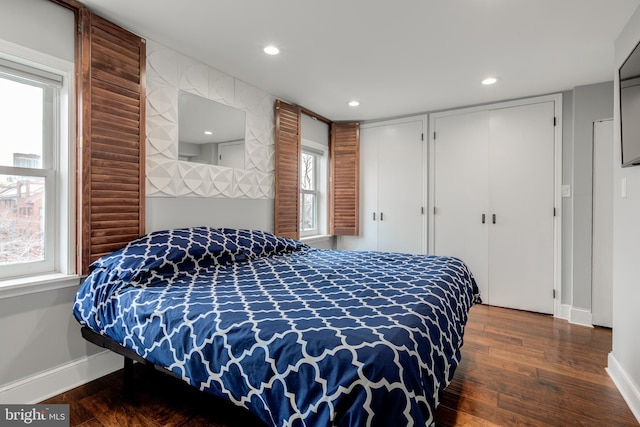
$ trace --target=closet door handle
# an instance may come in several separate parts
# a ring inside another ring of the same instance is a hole
[[[496,224],[496,214],[492,214],[492,223],[495,224]]]
[[[373,212],[373,221],[376,221],[376,212]]]
[[[482,224],[485,224],[486,220],[486,216],[483,212],[482,217]]]
[[[380,221],[383,221],[383,215],[384,215],[381,211],[380,216]]]

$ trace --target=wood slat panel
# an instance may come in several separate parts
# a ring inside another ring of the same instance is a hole
[[[120,120],[118,116],[110,115],[100,112],[94,112],[91,124],[95,134],[99,134],[107,136],[111,135],[113,136],[120,135],[121,139],[128,140],[139,138],[139,129],[130,122],[126,122],[126,120]]]
[[[139,183],[137,182],[129,183],[117,182],[114,180],[108,181],[96,180],[93,186],[92,191],[104,191],[108,190],[125,191],[132,193],[138,193],[139,189]]]
[[[108,180],[112,179],[117,182],[139,182],[139,171],[136,169],[126,170],[128,169],[120,169],[112,171],[105,173],[104,168],[94,165],[92,175],[96,180],[101,181]]]
[[[128,111],[140,111],[141,104],[136,96],[136,93],[113,84],[103,81],[96,80],[92,82],[92,91],[94,104],[106,104],[113,105],[119,108],[125,109]]]
[[[95,68],[92,73],[92,80],[95,82],[102,82],[106,85],[114,85],[126,90],[133,92],[139,90],[139,82],[132,79],[131,73],[136,70],[130,70],[112,69],[113,67],[101,69]],[[98,59],[94,58],[94,62],[98,62]],[[112,74],[117,73],[119,74]]]
[[[91,216],[103,214],[109,215],[113,212],[114,213],[138,213],[138,206],[134,205],[125,205],[118,203],[120,204],[114,205],[109,209],[104,208],[105,204],[101,205],[97,204],[94,206],[92,206]]]
[[[124,227],[118,227],[120,228],[102,229],[96,229],[92,231],[92,238],[96,239],[101,238],[106,241],[111,238],[116,238],[125,242],[127,242],[139,236],[138,235],[138,227],[132,227],[128,228]]]
[[[105,32],[98,33],[101,37],[111,39],[115,44],[120,44],[135,57],[145,57],[145,41],[135,34],[125,30],[114,23],[92,13],[92,30],[97,33],[99,29]]]
[[[137,191],[128,191],[106,190],[100,190],[92,189],[92,198],[97,199],[107,199],[111,198],[116,199],[121,199],[121,204],[130,204],[137,205],[137,201],[138,199],[137,195]]]
[[[126,64],[132,68],[139,68],[139,52],[132,52],[125,46],[122,44],[126,44],[123,40],[115,38],[102,29],[94,26],[93,29],[92,37],[94,41],[94,52],[99,54],[101,56],[113,56],[118,58],[119,62]]]
[[[330,212],[330,233],[334,235],[358,235],[359,231],[359,123],[350,122],[348,123],[333,123],[331,127],[330,155],[331,169]]]
[[[111,167],[115,169],[121,168],[122,169],[132,169],[137,170],[140,165],[129,162],[112,159],[106,159],[103,157],[97,157],[92,159],[91,166],[96,166]],[[114,175],[116,172],[114,169]]]
[[[138,206],[133,199],[128,202],[119,198],[109,198],[103,197],[101,198],[95,198],[95,200],[92,200],[92,205],[91,209],[89,213],[104,212],[108,212],[117,208],[115,207],[122,206],[135,207],[139,210]],[[100,209],[104,209],[101,212]]]
[[[139,152],[140,148],[136,141],[132,138],[124,138],[121,134],[117,133],[110,133],[108,134],[100,132],[94,136],[93,142],[97,144],[101,144],[109,147],[114,146],[120,149],[130,150],[134,150]]]
[[[113,212],[105,213],[104,212],[100,213],[92,214],[92,221],[130,221],[137,220],[138,212],[134,210],[134,212],[117,213]]]
[[[94,48],[92,51],[91,63],[92,67],[92,79],[105,81],[114,84],[121,83],[122,87],[135,92],[135,87],[139,85],[140,79],[139,70],[139,66],[132,66],[122,61],[115,55],[106,54],[98,48],[94,39]]]
[[[105,111],[98,108],[94,110],[92,118],[92,125],[98,128],[109,129],[115,130],[136,137],[139,135],[139,126],[140,118],[137,114],[134,119],[116,111]]]
[[[116,147],[118,152],[124,155],[130,156],[138,158],[139,156],[139,147],[135,147],[133,144],[128,141],[116,140],[112,139],[110,144],[101,144],[100,141],[108,140],[108,138],[103,138],[96,136],[93,142],[95,147],[98,151],[107,152],[110,147]],[[132,148],[126,146],[132,146]]]
[[[132,168],[138,168],[139,164],[134,161],[134,156],[129,156],[116,153],[112,152],[107,152],[100,151],[93,153],[96,159],[101,159],[114,162],[115,167],[116,163],[121,163],[127,165],[123,167]]]
[[[146,47],[143,39],[84,9],[81,18],[83,31],[81,37],[82,98],[79,103],[82,107],[82,148],[81,159],[82,171],[79,175],[79,239],[82,245],[78,271],[86,274],[89,263],[98,257],[121,247],[133,238],[144,234],[145,134],[145,83]]]
[[[100,252],[103,252],[106,245],[111,246],[116,248],[110,250],[114,250],[124,246],[120,243],[123,241],[130,241],[135,239],[138,237],[136,233],[130,234],[124,234],[116,236],[102,237],[92,238],[91,240],[93,245],[101,248]]]
[[[98,206],[91,214],[92,218],[102,218],[101,215],[107,215],[114,214],[112,215],[129,214],[138,214],[138,206],[115,205],[111,205],[108,213],[104,213],[104,210]]]
[[[121,115],[124,118],[132,120],[138,120],[140,117],[139,106],[135,100],[130,100],[131,102],[127,103],[111,98],[106,99],[100,99],[93,103],[93,108],[97,111]]]
[[[138,220],[124,221],[108,220],[94,221],[92,217],[92,225],[94,229],[102,229],[114,231],[112,230],[115,228],[127,227],[132,228],[138,226]],[[122,242],[121,245],[128,243],[126,242]]]
[[[133,121],[137,121],[140,119],[139,112],[136,105],[132,111],[128,111],[122,107],[126,104],[117,103],[113,102],[113,103],[106,101],[102,103],[98,103],[94,102],[93,107],[94,111],[102,113],[113,116],[115,115],[121,119]]]
[[[136,187],[140,185],[139,179],[137,175],[118,175],[114,174],[102,175],[93,173],[90,175],[96,179],[93,187],[94,189],[103,190],[108,187],[112,184],[120,184],[135,185]],[[102,177],[106,177],[109,176],[109,182],[105,181]]]
[[[300,133],[300,108],[277,100],[275,106],[275,169],[274,192],[274,232],[278,235],[295,239],[299,239],[300,206],[299,162],[301,146]]]

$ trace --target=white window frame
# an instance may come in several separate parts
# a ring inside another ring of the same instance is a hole
[[[75,274],[75,181],[75,103],[74,99],[75,87],[75,68],[73,63],[0,39],[0,60],[8,61],[31,69],[40,70],[45,74],[49,73],[62,77],[62,82],[53,101],[59,106],[50,126],[54,129],[52,144],[44,144],[51,148],[48,153],[43,153],[42,169],[7,167],[0,168],[0,173],[8,174],[45,177],[45,212],[47,224],[45,235],[45,252],[47,257],[45,261],[0,266],[0,291],[32,284],[46,285],[48,281]]]
[[[301,152],[316,155],[317,162],[316,167],[316,191],[308,191],[300,189],[300,194],[301,198],[304,193],[309,193],[316,194],[316,229],[305,231],[300,227],[300,238],[316,236],[322,236],[327,234],[328,226],[328,196],[328,146],[323,145],[303,138],[301,142]]]

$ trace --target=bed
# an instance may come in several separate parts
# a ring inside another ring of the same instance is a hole
[[[465,263],[451,257],[314,249],[298,241],[260,231],[195,227],[153,232],[94,262],[75,299],[74,314],[91,340],[130,358],[164,368],[196,388],[248,409],[270,426],[348,426],[433,425],[435,409],[459,362],[464,329],[470,307],[480,300],[478,289]]]

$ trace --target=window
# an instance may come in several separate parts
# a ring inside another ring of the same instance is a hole
[[[293,238],[334,235],[358,235],[359,213],[359,123],[355,122],[334,123],[301,107],[288,104],[280,100],[276,100],[275,108],[274,209],[274,232],[280,236]],[[316,155],[315,168],[315,192],[309,186],[300,182],[304,179],[303,160],[303,153]],[[331,180],[329,180],[329,164],[331,164]]]
[[[326,184],[327,154],[327,148],[313,142],[303,140],[300,161],[300,236],[303,237],[322,235],[326,234],[327,227],[326,224],[326,198],[327,188]]]
[[[58,158],[62,133],[61,124],[63,85],[63,76],[46,70],[0,58],[0,279],[57,271],[57,258],[56,229],[62,216],[59,211],[60,201],[64,196],[57,186],[61,181],[59,174],[60,163]]]
[[[300,197],[300,213],[301,222],[300,227],[301,235],[310,234],[318,234],[318,214],[317,210],[318,204],[318,162],[318,154],[308,151],[303,149],[301,156],[301,166],[300,170],[301,174],[300,181],[301,192]]]

